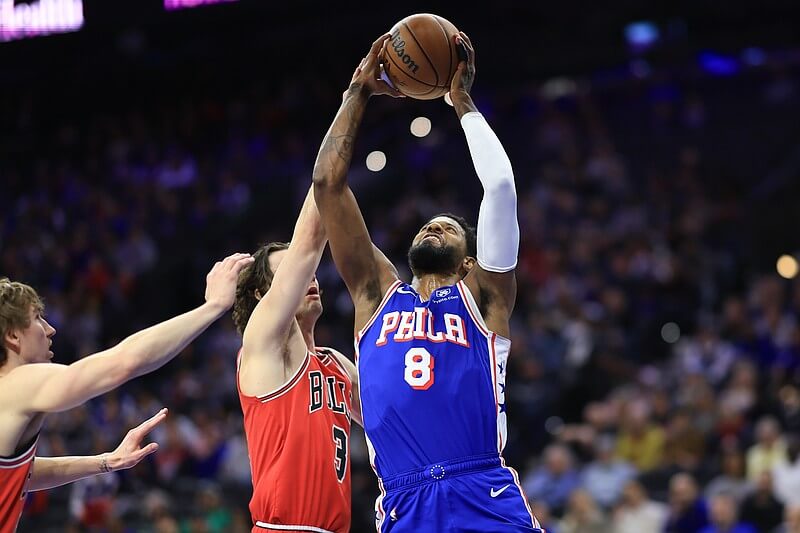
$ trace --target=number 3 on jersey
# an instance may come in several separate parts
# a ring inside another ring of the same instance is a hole
[[[347,443],[348,437],[347,432],[343,429],[333,424],[332,428],[333,436],[333,440],[336,445],[334,461],[334,465],[338,481],[342,482],[347,472],[347,467],[348,447]]]
[[[434,357],[425,348],[419,347],[408,349],[405,356],[405,366],[404,377],[406,382],[415,390],[427,390],[434,382]]]

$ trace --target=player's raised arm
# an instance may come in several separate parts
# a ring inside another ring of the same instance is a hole
[[[325,232],[314,199],[313,188],[308,193],[300,212],[289,247],[275,272],[270,286],[265,295],[257,303],[244,330],[240,382],[245,389],[260,390],[269,385],[261,382],[274,374],[275,364],[283,365],[286,345],[291,325],[295,323],[295,314],[302,299],[307,293],[325,246]],[[302,345],[303,339],[299,334],[296,342]]]
[[[13,369],[8,384],[0,393],[0,404],[12,405],[26,413],[64,411],[73,408],[130,380],[159,368],[178,354],[193,340],[230,308],[233,302],[237,277],[240,270],[253,260],[248,254],[234,254],[215,264],[207,277],[206,302],[195,309],[132,335],[110,349],[84,358],[68,366],[55,364],[26,364]]]
[[[457,43],[466,54],[466,60],[462,60],[451,84],[451,98],[465,134],[476,172],[484,188],[484,194],[480,208],[477,227],[477,265],[465,279],[483,312],[488,327],[503,336],[509,337],[508,320],[514,306],[516,295],[516,281],[514,271],[517,263],[520,235],[517,217],[517,201],[514,177],[510,161],[500,141],[472,101],[470,91],[475,75],[475,59],[474,50],[468,37],[461,31],[456,37]]]
[[[355,140],[368,100],[372,94],[390,94],[397,97],[401,95],[379,78],[380,66],[378,60],[379,51],[390,35],[386,34],[374,42],[368,54],[356,69],[348,89],[344,94],[343,102],[323,141],[315,163],[313,174],[314,193],[336,265],[352,297],[356,310],[355,329],[360,329],[374,311],[388,286],[397,278],[395,269],[378,250],[373,254],[373,246],[361,212],[347,181],[347,174],[352,156]]]

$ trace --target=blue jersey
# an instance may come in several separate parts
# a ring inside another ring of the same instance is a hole
[[[466,530],[542,533],[521,489],[516,471],[505,466],[501,454],[506,441],[505,382],[510,341],[488,329],[467,286],[462,282],[435,290],[428,301],[423,301],[410,285],[397,280],[388,290],[374,315],[357,335],[356,348],[363,422],[372,466],[378,476],[381,493],[376,502],[376,527],[380,533],[461,531]]]
[[[373,467],[381,480],[425,465],[502,452],[506,440],[505,380],[510,341],[488,330],[466,285],[462,282],[435,290],[428,301],[423,301],[410,285],[397,281],[390,287],[376,313],[359,333],[356,340],[363,421]]]
[[[380,533],[461,531],[466,530],[542,533],[522,491],[516,471],[505,466],[501,454],[506,441],[505,380],[510,341],[488,329],[467,286],[463,281],[434,291],[429,300],[424,301],[410,285],[397,280],[387,291],[377,310],[357,336],[356,347],[362,415],[372,466],[378,476],[381,493],[376,502],[376,527]]]

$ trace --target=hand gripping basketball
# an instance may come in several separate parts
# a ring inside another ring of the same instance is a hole
[[[404,95],[386,83],[381,77],[381,67],[378,57],[380,51],[390,38],[390,34],[386,33],[378,38],[372,45],[368,54],[364,57],[356,68],[351,79],[350,90],[358,88],[364,91],[369,95],[378,94],[387,94],[393,97],[400,98],[404,97]]]

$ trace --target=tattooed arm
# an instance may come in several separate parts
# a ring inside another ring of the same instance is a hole
[[[373,94],[401,95],[379,79],[378,53],[388,38],[388,33],[374,42],[369,53],[361,62],[354,74],[349,88],[344,94],[343,102],[324,139],[316,160],[313,173],[314,194],[336,265],[351,295],[356,310],[355,331],[360,330],[376,309],[385,291],[397,278],[396,270],[384,255],[373,245],[359,207],[347,181],[347,174],[352,156],[354,143],[369,97]]]

